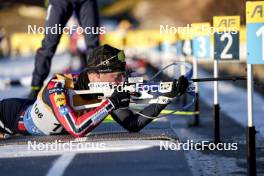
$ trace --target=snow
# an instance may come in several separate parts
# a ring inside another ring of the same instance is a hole
[[[221,108],[220,113],[223,112],[227,114],[230,117],[235,120],[243,126],[246,127],[247,125],[247,90],[243,88],[238,87],[228,82],[219,82],[219,103]],[[264,122],[263,118],[264,110],[264,100],[263,95],[255,91],[254,93],[253,100],[253,110],[254,114],[253,116],[256,129],[263,137],[264,135]],[[206,83],[200,83],[199,85],[200,95],[201,99],[205,101],[208,105],[213,106],[213,82],[208,82]],[[200,69],[199,69],[198,73],[198,77],[209,77],[212,75],[209,75],[205,72]]]

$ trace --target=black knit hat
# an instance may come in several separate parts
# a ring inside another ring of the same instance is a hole
[[[95,48],[93,51],[89,56],[88,60],[88,64],[85,71],[92,72],[106,73],[120,71],[124,71],[126,70],[126,66],[125,57],[124,51],[120,50],[109,45],[105,45]]]

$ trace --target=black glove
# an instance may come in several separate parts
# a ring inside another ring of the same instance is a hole
[[[173,82],[172,88],[171,92],[165,94],[165,96],[172,98],[174,98],[174,97],[183,95],[187,89],[189,85],[188,79],[184,76],[180,76],[178,80],[175,79]]]
[[[110,99],[110,100],[114,105],[116,110],[117,109],[125,107],[128,107],[130,102],[130,94],[127,92],[118,92],[116,89],[114,92],[109,99]]]

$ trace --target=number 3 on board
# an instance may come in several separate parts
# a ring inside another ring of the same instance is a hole
[[[199,59],[206,58],[210,58],[210,23],[193,23],[192,26],[194,33],[194,35],[192,41],[193,52],[193,56]]]

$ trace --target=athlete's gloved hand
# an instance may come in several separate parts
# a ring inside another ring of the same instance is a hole
[[[184,76],[180,76],[178,80],[175,79],[173,82],[172,89],[172,91],[168,93],[167,93],[164,95],[171,98],[175,98],[174,97],[183,95],[186,91],[189,85],[188,79]]]
[[[109,99],[110,99],[110,100],[114,105],[116,110],[117,109],[125,107],[128,107],[130,102],[130,94],[127,92],[118,92],[116,89],[114,92]]]

